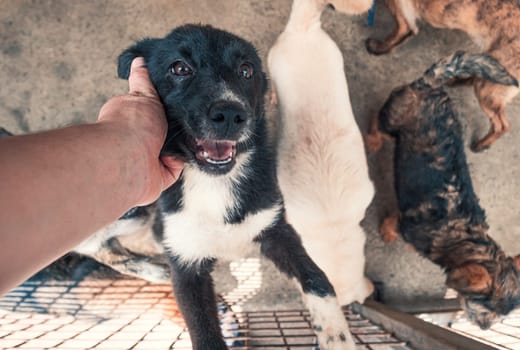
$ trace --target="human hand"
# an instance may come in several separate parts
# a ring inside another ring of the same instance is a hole
[[[162,192],[173,184],[179,177],[184,165],[182,161],[170,156],[160,156],[160,152],[166,137],[167,129],[167,123],[165,113],[156,91],[151,81],[143,58],[139,57],[132,62],[129,79],[129,94],[112,98],[101,108],[98,118],[98,123],[112,125],[120,131],[121,135],[130,141],[129,147],[135,148],[133,155],[132,166],[138,168],[136,182],[136,188],[131,190],[137,190],[137,205],[146,205],[156,200]]]

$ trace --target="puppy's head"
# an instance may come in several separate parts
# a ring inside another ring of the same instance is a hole
[[[483,329],[488,329],[496,321],[520,305],[520,255],[513,258],[504,258],[499,261],[493,271],[490,271],[481,264],[471,263],[450,271],[447,277],[447,285],[457,290],[462,298],[462,305],[468,318],[477,324]]]
[[[263,131],[257,129],[264,123],[264,95],[267,89],[266,77],[256,50],[250,43],[230,33],[207,26],[187,25],[177,28],[164,38],[146,39],[138,42],[119,55],[118,76],[127,80],[129,74],[131,61],[136,57],[140,56],[144,58],[152,81],[157,90],[165,108],[169,127],[168,135],[163,149],[163,154],[174,154],[195,165],[205,172],[216,175],[228,173],[235,165],[237,156],[250,150],[255,144],[254,138]]]

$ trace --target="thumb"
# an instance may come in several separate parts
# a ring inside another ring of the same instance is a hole
[[[163,165],[162,171],[163,183],[163,190],[168,188],[179,179],[184,167],[184,163],[180,160],[177,159],[170,156],[163,156],[159,158]]]
[[[129,85],[129,94],[140,95],[150,97],[158,97],[157,93],[151,81],[146,65],[144,58],[140,57],[136,57],[132,62],[130,70],[130,74],[128,79]]]

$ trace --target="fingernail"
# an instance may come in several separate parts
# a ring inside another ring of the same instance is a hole
[[[145,61],[143,57],[136,57],[132,62],[131,66],[132,70],[133,68],[146,67],[146,65]]]

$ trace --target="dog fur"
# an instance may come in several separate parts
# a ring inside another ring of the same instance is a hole
[[[498,84],[513,85],[518,83],[493,57],[481,54],[470,55],[461,51],[435,64],[417,81],[394,90],[373,122],[366,143],[373,152],[381,147],[384,134],[395,140],[395,185],[398,202],[398,211],[385,219],[381,227],[382,238],[388,242],[394,240],[399,234],[421,254],[444,269],[447,275],[446,284],[457,291],[461,297],[468,318],[484,329],[489,328],[493,321],[508,313],[520,304],[520,256],[508,257],[495,241],[489,236],[485,214],[474,191],[465,155],[462,134],[462,129],[451,101],[441,85],[452,79],[478,77]]]
[[[368,51],[374,54],[383,54],[388,52],[418,33],[417,20],[422,19],[436,28],[457,29],[466,32],[482,49],[486,53],[494,57],[516,78],[520,78],[520,22],[520,1],[516,0],[385,0],[386,5],[395,18],[397,28],[383,41],[375,39],[368,39],[366,43]],[[481,151],[489,147],[499,138],[511,129],[505,113],[505,107],[520,91],[517,86],[505,86],[477,78],[472,81],[476,95],[482,109],[489,119],[491,124],[490,130],[484,138],[473,143],[472,151]]]
[[[155,225],[155,232],[161,239],[170,263],[175,297],[189,330],[194,349],[226,349],[219,325],[211,272],[217,259],[235,259],[243,256],[253,249],[258,249],[282,271],[298,281],[311,314],[312,323],[322,349],[355,349],[346,321],[335,296],[334,289],[324,274],[306,253],[296,232],[286,221],[283,199],[277,183],[275,153],[268,141],[264,104],[267,82],[260,60],[253,46],[237,36],[208,26],[188,25],[174,29],[166,38],[141,40],[120,54],[118,72],[120,77],[127,79],[131,61],[138,56],[144,57],[151,78],[165,107],[169,130],[163,153],[175,155],[185,160],[185,168],[179,180],[162,194],[158,202],[160,210],[160,225]]]
[[[352,111],[344,69],[343,55],[337,45],[322,28],[320,18],[327,2],[320,0],[294,0],[289,20],[285,29],[278,38],[268,54],[268,66],[271,78],[272,89],[275,93],[281,119],[278,144],[278,176],[285,203],[288,221],[301,236],[305,248],[311,257],[326,274],[333,285],[340,303],[346,305],[354,301],[362,303],[373,290],[373,285],[364,275],[365,262],[364,249],[366,237],[360,223],[374,195],[374,188],[369,176],[363,140]],[[316,63],[320,64],[319,72],[309,77],[308,72]]]
[[[154,234],[153,225],[160,225],[159,219],[158,206],[154,204],[146,207],[140,207],[134,208],[117,221],[97,232],[75,247],[74,252],[88,256],[103,264],[108,266],[122,274],[140,278],[155,283],[167,283],[171,280],[168,261],[164,254],[164,250],[159,240]]]

